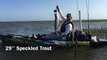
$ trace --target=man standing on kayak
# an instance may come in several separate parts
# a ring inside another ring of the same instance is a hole
[[[53,34],[48,34],[44,36],[41,37],[41,39],[62,39],[66,40],[67,35],[71,32],[73,31],[74,27],[74,25],[72,21],[72,17],[70,13],[69,12],[66,16],[66,19],[59,8],[59,6],[56,6],[56,10],[57,10],[60,16],[63,21],[63,23],[60,29],[60,33],[59,34],[55,34],[51,33]],[[57,18],[55,15],[55,20]]]

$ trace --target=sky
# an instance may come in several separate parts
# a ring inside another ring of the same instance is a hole
[[[0,0],[0,21],[33,21],[40,20],[38,21],[43,20],[54,20],[54,15],[53,10],[55,9],[56,5],[60,5],[59,6],[64,15],[66,16],[67,13],[71,13],[74,20],[77,20],[78,18],[77,0]],[[89,9],[90,19],[107,19],[107,0],[89,0]],[[83,19],[87,19],[87,15],[86,0],[78,0],[79,11],[80,9],[81,11],[81,18]]]

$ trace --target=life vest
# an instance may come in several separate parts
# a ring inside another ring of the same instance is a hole
[[[67,24],[71,24],[72,25],[72,29],[74,29],[74,25],[73,22],[67,22],[65,21],[62,25],[60,31],[61,32],[65,32],[66,27],[65,29],[65,27]]]

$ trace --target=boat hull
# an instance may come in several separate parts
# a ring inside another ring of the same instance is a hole
[[[4,45],[8,45],[17,46],[56,46],[67,47],[71,47],[76,45],[75,41],[65,41],[51,40],[46,40],[48,41],[42,40],[38,40],[34,39],[30,40],[18,39],[14,39],[12,40],[4,41],[4,43],[3,41]],[[77,46],[82,46],[95,47],[106,46],[107,45],[107,41],[91,42],[89,41],[77,41]]]
[[[6,45],[18,46],[55,46],[68,47],[77,46],[75,45],[80,46],[86,46],[93,47],[106,46],[107,44],[107,40],[104,41],[100,40],[98,42],[94,42],[90,40],[86,40],[86,42],[84,38],[84,40],[82,39],[83,40],[78,40],[77,42],[74,40],[69,40],[71,39],[67,40],[45,40],[32,38],[24,37],[11,37],[7,36],[9,37],[5,36],[0,36],[2,37],[1,40],[3,42],[3,46],[4,45],[8,46]]]

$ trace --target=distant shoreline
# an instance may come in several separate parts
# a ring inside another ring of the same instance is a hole
[[[55,20],[30,20],[32,21],[28,20],[30,21],[0,21],[1,22],[53,22]],[[107,19],[90,19],[89,22],[107,22]],[[88,20],[82,20],[82,22],[88,22]],[[79,22],[79,20],[72,20],[75,22]],[[59,21],[61,21],[60,19]]]

